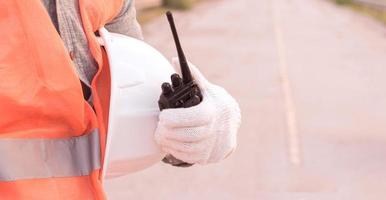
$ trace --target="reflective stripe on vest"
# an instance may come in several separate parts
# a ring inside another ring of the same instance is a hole
[[[91,133],[77,137],[74,137],[66,139],[0,139],[0,181],[11,181],[27,179],[47,178],[56,177],[69,177],[89,175],[94,170],[100,168],[100,146],[98,130],[93,130]]]

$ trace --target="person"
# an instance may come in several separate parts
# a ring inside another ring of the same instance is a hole
[[[0,38],[0,76],[2,80],[0,84],[0,199],[59,200],[107,199],[103,190],[101,174],[105,147],[109,97],[109,68],[106,53],[98,43],[98,29],[103,26],[111,32],[118,33],[137,38],[143,39],[140,27],[136,19],[134,0],[114,0],[110,1],[98,0],[14,0],[0,2]],[[224,159],[235,149],[237,142],[237,132],[241,118],[239,107],[236,101],[222,88],[209,82],[196,67],[192,66],[192,73],[203,94],[203,101],[198,105],[190,108],[166,109],[160,113],[158,125],[155,134],[155,139],[164,151],[185,162],[203,164],[213,163]],[[175,65],[179,60],[172,60]]]

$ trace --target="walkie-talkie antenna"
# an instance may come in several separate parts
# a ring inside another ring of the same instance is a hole
[[[166,14],[170,25],[175,43],[177,49],[178,55],[179,60],[181,69],[182,77],[184,83],[188,83],[192,81],[192,77],[188,64],[187,60],[181,46],[177,32],[174,21],[172,13],[169,11],[168,10]]]

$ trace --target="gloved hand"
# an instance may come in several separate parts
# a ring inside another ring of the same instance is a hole
[[[195,66],[189,63],[190,69],[195,80],[201,90],[203,97],[203,101],[198,105],[188,108],[166,109],[162,111],[159,116],[159,122],[155,134],[155,140],[161,146],[162,150],[178,159],[188,163],[192,163],[204,164],[217,162],[227,157],[237,146],[237,132],[241,122],[241,116],[238,104],[233,97],[228,94],[223,88],[208,82]],[[178,57],[172,60],[174,66],[179,66]],[[179,67],[174,68],[179,69]]]

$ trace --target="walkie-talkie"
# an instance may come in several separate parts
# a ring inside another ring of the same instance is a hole
[[[162,93],[158,102],[160,110],[166,109],[181,108],[186,108],[194,106],[199,104],[202,100],[202,95],[200,90],[198,86],[193,79],[185,56],[181,46],[174,22],[172,13],[169,10],[166,14],[171,28],[178,54],[182,76],[182,79],[178,73],[171,75],[171,84],[166,82],[161,85]],[[171,155],[166,155],[162,162],[170,164],[174,166],[183,167],[188,167],[194,164],[187,163],[177,159]]]

